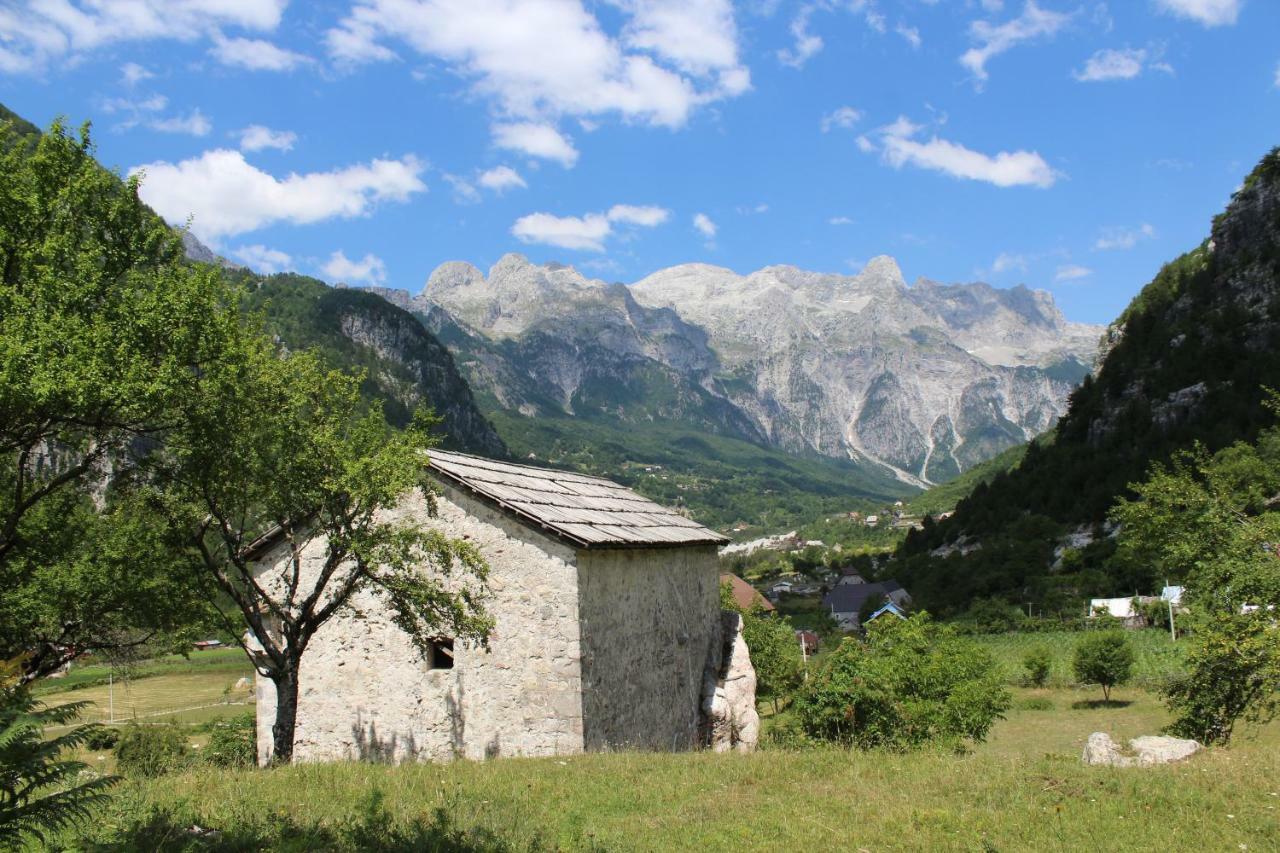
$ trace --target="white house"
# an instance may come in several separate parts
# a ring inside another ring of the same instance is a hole
[[[390,514],[474,543],[489,564],[487,611],[496,620],[487,650],[442,636],[425,661],[370,593],[320,629],[303,657],[294,752],[295,760],[363,759],[401,760],[558,754],[629,748],[679,750],[706,744],[709,731],[743,750],[755,745],[754,677],[734,617],[721,618],[716,550],[725,537],[605,479],[435,450],[430,453],[430,471],[439,489],[435,517],[419,494],[407,499]],[[257,700],[259,757],[269,757],[276,702],[273,683],[260,677]],[[261,582],[270,583],[288,557],[288,545],[266,538],[252,555]],[[303,566],[323,558],[324,542],[311,542]]]

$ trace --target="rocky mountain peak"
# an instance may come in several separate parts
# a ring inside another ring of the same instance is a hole
[[[440,264],[430,275],[421,294],[423,298],[430,298],[435,295],[449,290],[467,287],[478,284],[483,284],[485,278],[481,270],[469,263],[461,261],[451,261]]]
[[[858,274],[858,278],[890,284],[896,287],[905,288],[906,283],[898,263],[893,257],[886,255],[881,255],[873,258],[865,265],[862,271]]]

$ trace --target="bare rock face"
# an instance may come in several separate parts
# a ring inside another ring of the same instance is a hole
[[[753,752],[758,745],[760,722],[755,703],[757,679],[742,632],[742,620],[739,614],[725,610],[722,614],[725,649],[719,673],[708,675],[703,687],[702,709],[704,721],[704,742],[714,752]]]
[[[1066,396],[1090,368],[1103,329],[1066,321],[1049,294],[1021,287],[1003,290],[984,284],[943,285],[923,279],[908,286],[892,257],[874,258],[858,275],[844,276],[775,265],[746,275],[701,263],[663,269],[630,286],[593,279],[564,264],[535,265],[514,253],[499,260],[486,275],[472,265],[454,262],[438,267],[419,296],[399,299],[453,350],[473,386],[521,413],[618,417],[631,421],[670,420],[795,453],[849,459],[916,485],[945,480],[1051,427],[1065,408]]]
[[[1129,740],[1132,755],[1124,753],[1107,733],[1096,732],[1090,735],[1083,752],[1082,761],[1087,765],[1125,767],[1137,766],[1144,767],[1184,760],[1202,749],[1197,741],[1164,736],[1143,736]]]

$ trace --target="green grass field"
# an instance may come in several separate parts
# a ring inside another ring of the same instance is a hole
[[[1026,672],[1023,661],[1027,652],[1036,647],[1042,647],[1049,651],[1052,661],[1048,684],[1057,687],[1071,686],[1076,682],[1071,666],[1076,645],[1087,634],[1083,632],[1064,632],[982,635],[971,638],[992,652],[1003,671],[1008,684],[1020,684]],[[1131,684],[1155,690],[1170,676],[1179,672],[1182,667],[1184,641],[1174,642],[1165,631],[1151,629],[1125,632],[1135,652]]]
[[[298,766],[266,771],[196,771],[149,781],[129,780],[92,823],[57,840],[64,848],[88,850],[919,850],[1275,850],[1280,842],[1280,725],[1245,733],[1231,748],[1210,750],[1183,764],[1149,769],[1088,768],[1078,762],[1086,735],[1101,729],[1120,739],[1155,731],[1168,719],[1153,694],[1138,689],[1119,689],[1114,707],[1091,708],[1079,702],[1093,697],[1073,689],[1017,690],[1015,707],[987,741],[968,755],[861,753],[828,748],[800,751],[764,750],[754,755],[624,753],[393,767],[350,763]],[[194,842],[185,830],[194,825],[220,831],[218,839]],[[1049,701],[1053,710],[1024,710],[1031,698]]]

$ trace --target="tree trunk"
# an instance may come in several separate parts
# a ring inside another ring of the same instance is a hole
[[[285,672],[271,677],[276,689],[276,717],[272,727],[273,745],[272,762],[276,764],[287,764],[292,762],[298,700],[298,672],[296,663],[289,666]]]

